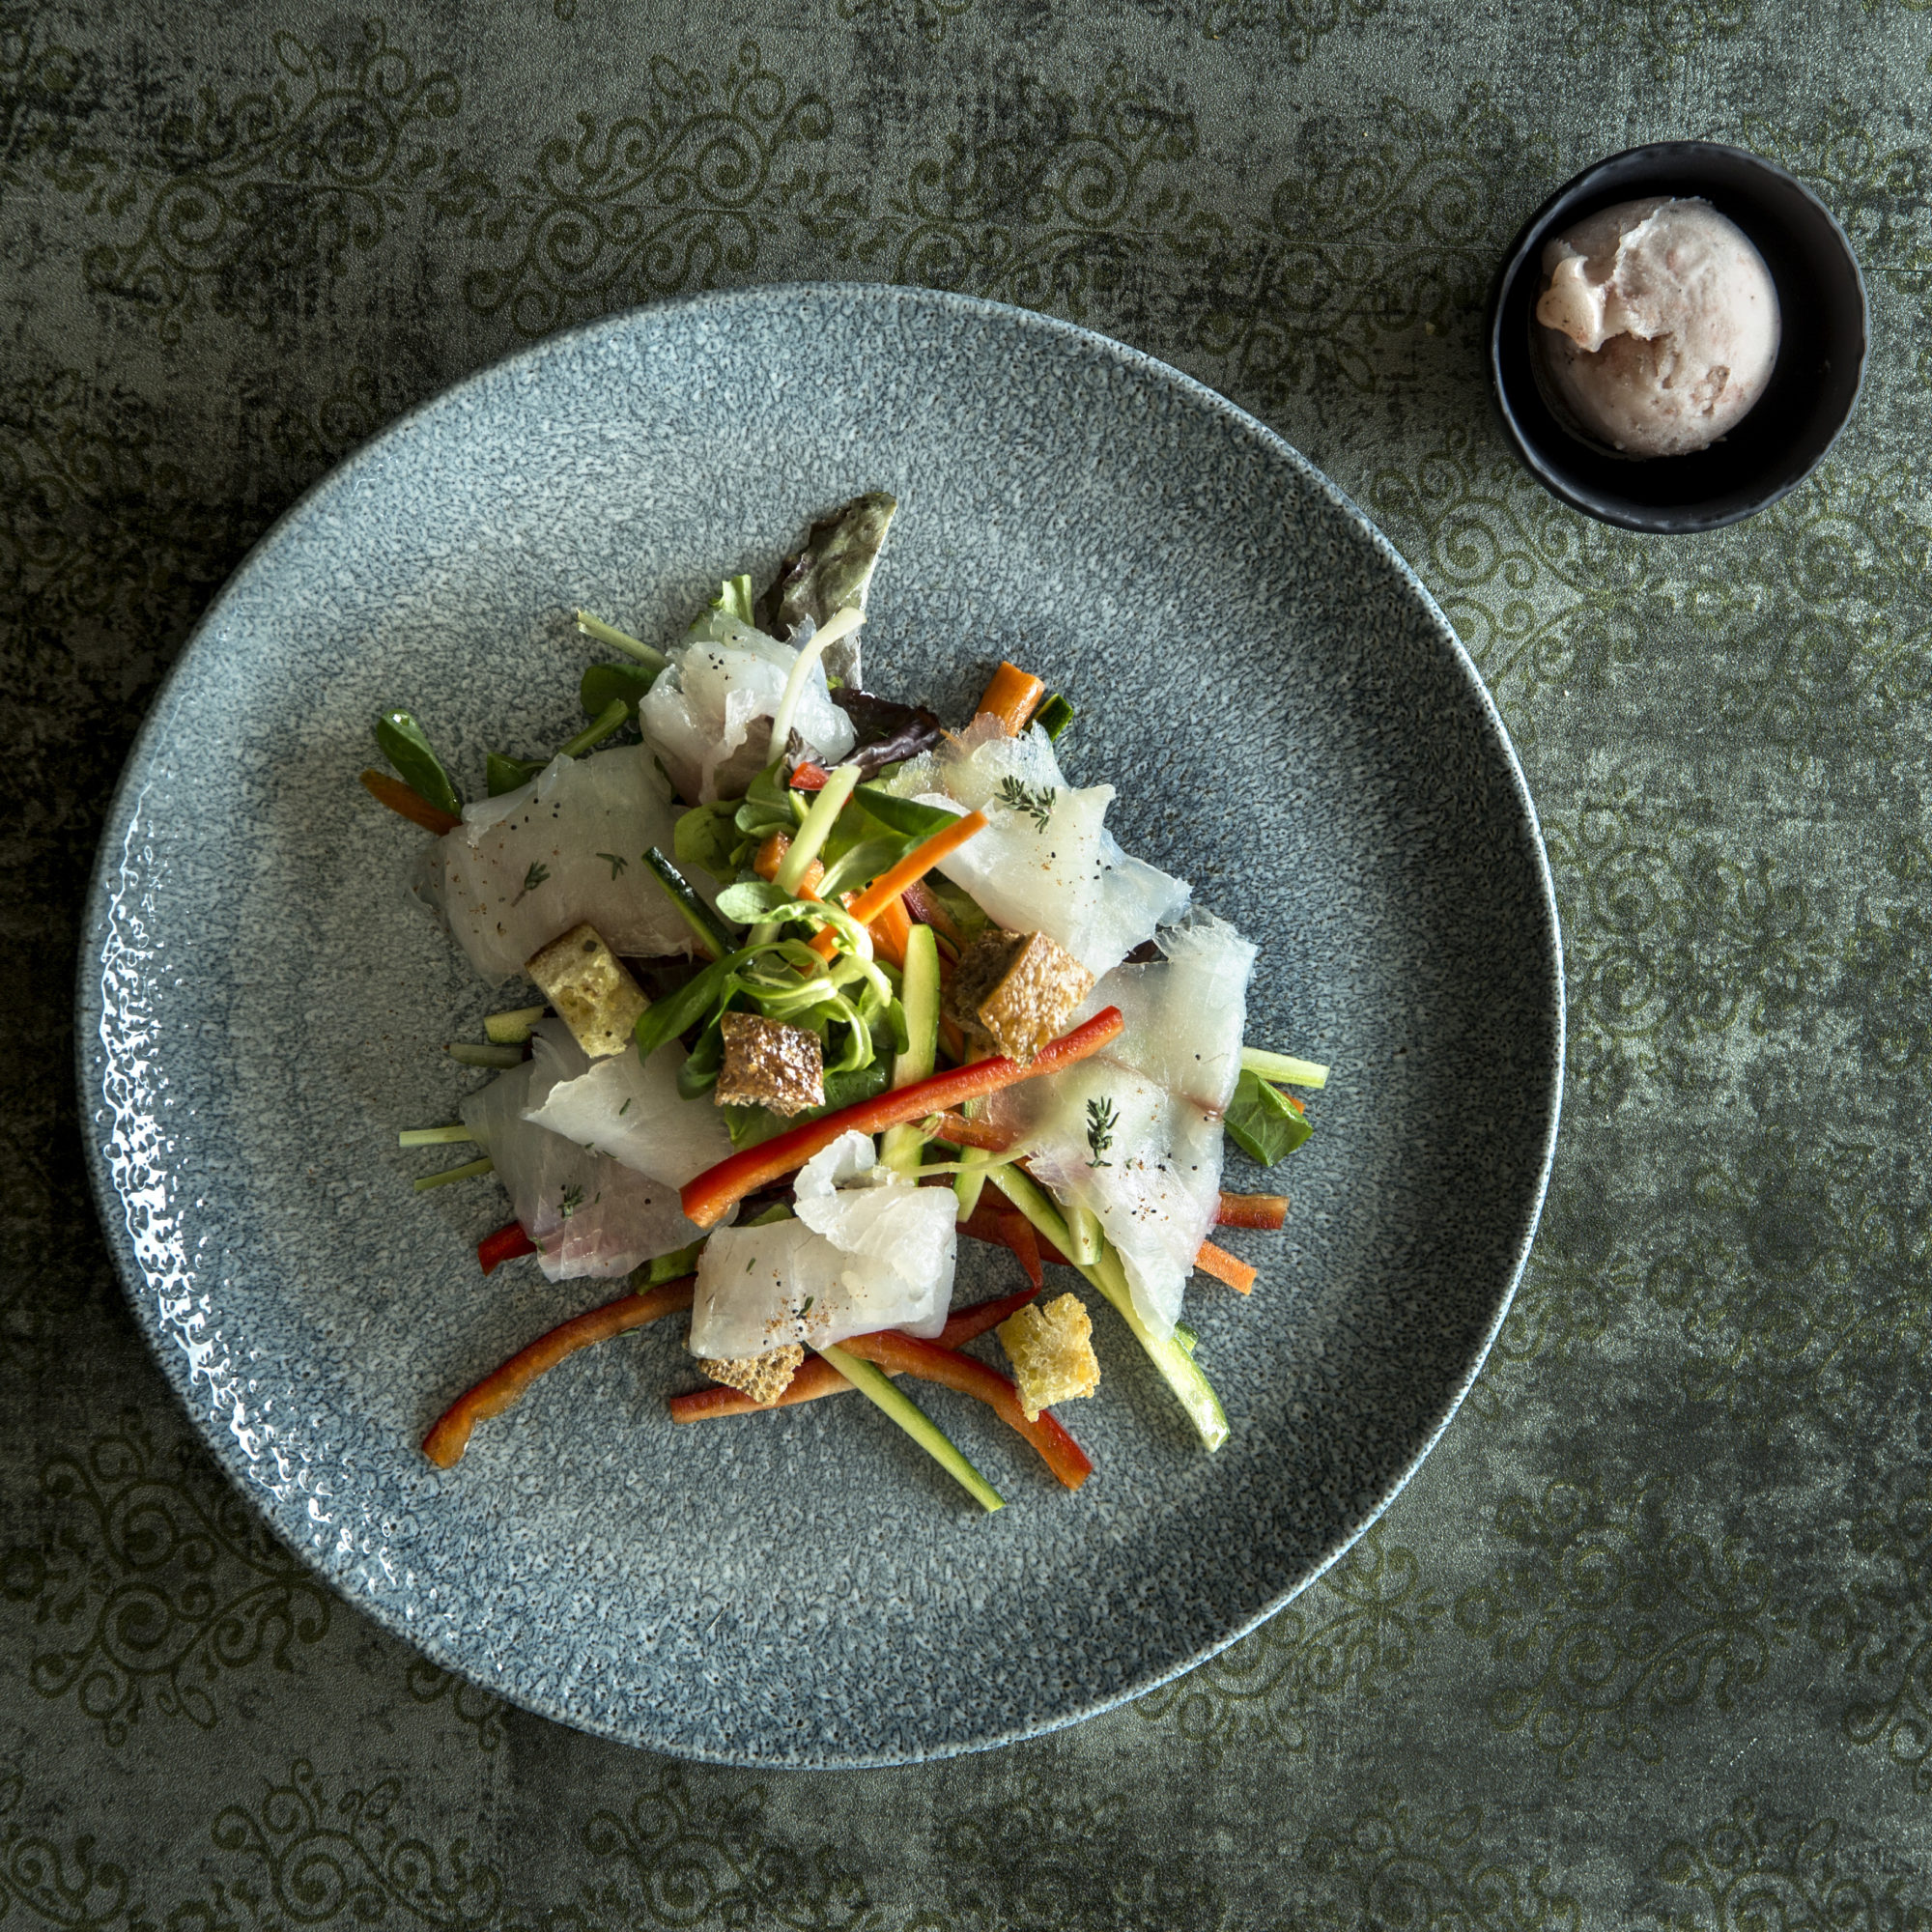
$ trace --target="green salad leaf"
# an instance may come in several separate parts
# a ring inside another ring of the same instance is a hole
[[[875,784],[866,783],[858,786],[854,796],[869,815],[882,826],[902,836],[923,839],[943,831],[956,821],[959,813],[899,797]]]
[[[463,800],[416,720],[405,710],[390,710],[380,714],[374,730],[379,749],[406,784],[432,806],[455,817],[463,811]]]
[[[1305,1142],[1313,1131],[1308,1122],[1276,1089],[1249,1070],[1243,1070],[1224,1118],[1225,1130],[1249,1156],[1263,1166],[1272,1166]]]
[[[653,685],[659,673],[658,668],[639,664],[592,664],[583,673],[580,685],[580,701],[585,716],[596,719],[614,701],[624,702],[630,720],[636,721],[640,700]]]

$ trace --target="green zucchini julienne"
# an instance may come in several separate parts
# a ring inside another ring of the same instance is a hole
[[[580,632],[622,651],[628,656],[655,670],[664,668],[669,660],[664,653],[581,609],[575,611],[575,621]]]
[[[1044,730],[1050,739],[1057,741],[1074,721],[1076,715],[1074,709],[1065,696],[1054,692],[1046,697],[1035,714],[1033,723]]]
[[[459,1064],[474,1067],[505,1070],[520,1065],[525,1057],[521,1046],[506,1044],[478,1044],[467,1042],[454,1042],[446,1045],[444,1049],[447,1055]]]
[[[1004,1507],[1004,1499],[937,1425],[876,1366],[829,1344],[817,1350],[836,1370],[865,1395],[944,1468],[989,1513]]]
[[[906,945],[900,997],[908,1042],[895,1058],[891,1081],[895,1090],[932,1076],[936,1063],[941,991],[937,939],[932,927],[918,923],[911,926]],[[916,1174],[925,1138],[917,1123],[906,1122],[888,1127],[881,1141],[880,1164],[902,1174]]]
[[[654,845],[643,854],[644,861],[685,922],[715,960],[721,960],[733,951],[732,942],[710,908],[660,848]]]
[[[486,1155],[465,1165],[414,1179],[412,1185],[415,1191],[426,1191],[451,1183],[484,1176],[494,1171],[494,1161]]]
[[[475,1139],[469,1127],[461,1123],[453,1123],[448,1125],[404,1130],[398,1133],[398,1145],[404,1148],[421,1146],[470,1143]]]
[[[1320,1090],[1324,1087],[1330,1068],[1325,1065],[1290,1056],[1251,1047],[1243,1047],[1240,1058],[1241,1066],[1264,1080]]]
[[[391,710],[380,714],[374,729],[378,747],[405,783],[435,808],[453,816],[462,815],[463,800],[416,720],[405,710]]]
[[[1207,1449],[1212,1453],[1226,1442],[1230,1430],[1218,1397],[1185,1348],[1171,1336],[1163,1340],[1148,1329],[1135,1308],[1119,1255],[1110,1245],[1104,1245],[1098,1264],[1076,1267],[1086,1280],[1111,1303],[1179,1401]],[[1057,1208],[1035,1182],[1009,1165],[989,1169],[988,1178],[1063,1255],[1071,1237]]]

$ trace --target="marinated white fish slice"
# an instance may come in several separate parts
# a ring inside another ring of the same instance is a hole
[[[984,810],[988,826],[948,858],[942,868],[1001,925],[1014,932],[1046,932],[1098,979],[1162,925],[1180,917],[1189,902],[1190,887],[1124,852],[1102,822],[1116,792],[1111,785],[1066,786],[1050,740],[1037,727],[1017,738],[1007,737],[996,720],[985,717],[953,742],[908,764],[891,783],[895,791],[942,808]]]
[[[534,1059],[509,1070],[466,1100],[460,1110],[465,1123],[489,1154],[508,1192],[516,1218],[539,1249],[539,1264],[547,1278],[611,1277],[697,1240],[701,1232],[683,1215],[676,1187],[650,1178],[523,1119],[539,1068]]]
[[[713,1235],[700,1261],[689,1345],[693,1354],[710,1358],[754,1355],[795,1342],[815,1348],[888,1326],[927,1339],[940,1333],[950,1304],[956,1254],[956,1231],[950,1190],[919,1187],[892,1174],[876,1184],[835,1188],[834,1181],[880,1175],[868,1138],[849,1133],[809,1161],[797,1179],[799,1218],[756,1228],[724,1230]]]
[[[777,712],[799,651],[715,611],[703,628],[706,634],[671,650],[669,664],[641,701],[639,717],[645,740],[655,751],[683,797],[702,804],[736,794],[770,759],[770,722]],[[793,719],[794,729],[828,761],[842,758],[856,741],[850,720],[832,700],[823,666],[814,663]]]
[[[650,845],[671,850],[676,812],[668,784],[646,747],[629,745],[576,759],[558,756],[527,786],[466,808],[463,824],[437,841],[431,872],[434,892],[449,926],[479,974],[493,985],[499,983],[558,934],[582,922],[591,924],[616,953],[644,957],[691,952],[693,935],[641,858]]]
[[[1024,1139],[1032,1173],[1062,1202],[1092,1210],[1122,1260],[1136,1309],[1154,1334],[1166,1337],[1179,1318],[1195,1255],[1215,1222],[1221,1174],[1222,1136],[1218,1117],[1177,1096],[1148,1077],[1096,1056],[1054,1077],[1021,1085],[997,1095],[987,1117]]]
[[[1183,924],[1166,926],[1154,936],[1166,958],[1143,965],[1120,965],[1097,983],[1067,1024],[1075,1026],[1109,1005],[1122,1012],[1123,1030],[1104,1052],[1107,1060],[1140,1072],[1211,1114],[1224,1113],[1237,1084],[1245,1027],[1245,997],[1258,951],[1232,924],[1197,908]]]
[[[679,1041],[668,1041],[645,1062],[633,1050],[589,1063],[566,1035],[564,1044],[574,1050],[577,1066],[548,1036],[550,1021],[539,1027],[534,1052],[540,1074],[532,1085],[525,1119],[581,1145],[597,1150],[629,1168],[677,1187],[732,1152],[724,1114],[708,1099],[687,1100],[677,1094],[676,1076],[685,1053]]]
[[[991,1098],[987,1116],[1034,1148],[1030,1171],[1063,1202],[1094,1211],[1110,1241],[1120,1250],[1138,1312],[1157,1335],[1172,1332],[1199,1246],[1214,1226],[1222,1169],[1221,1117],[1238,1080],[1246,994],[1257,949],[1227,923],[1198,910],[1184,925],[1166,927],[1156,937],[1167,957],[1146,965],[1121,965],[1100,980],[1075,1016],[1077,1022],[1111,1005],[1122,1010],[1123,1029],[1102,1055],[1050,1077],[1007,1090]]]

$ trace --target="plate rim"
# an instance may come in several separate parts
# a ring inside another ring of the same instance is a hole
[[[156,692],[116,781],[89,874],[76,968],[74,1059],[81,1131],[93,1199],[120,1284],[141,1334],[198,1438],[269,1530],[340,1599],[443,1669],[552,1722],[676,1760],[762,1772],[876,1770],[938,1762],[1053,1734],[1136,1700],[1194,1671],[1269,1621],[1341,1561],[1384,1515],[1438,1443],[1479,1377],[1513,1304],[1547,1202],[1561,1122],[1567,1054],[1567,981],[1560,912],[1540,818],[1516,746],[1477,665],[1421,577],[1351,497],[1274,428],[1185,370],[1082,324],[992,298],[899,283],[816,279],[713,289],[613,311],[507,351],[401,412],[306,486],[253,542],[208,602]],[[351,1588],[352,1565],[330,1566],[335,1541],[320,1551],[292,1540],[259,1495],[259,1466],[229,1431],[213,1427],[195,1395],[199,1373],[154,1315],[152,1287],[132,1244],[126,1201],[113,1183],[105,1142],[114,1113],[96,1074],[105,1067],[103,953],[111,923],[110,869],[124,853],[151,780],[149,769],[176,710],[188,668],[221,621],[237,587],[322,497],[350,483],[387,444],[521,363],[533,367],[570,347],[671,318],[793,303],[805,298],[889,301],[1039,330],[1175,388],[1197,407],[1252,439],[1327,497],[1419,602],[1463,677],[1497,749],[1528,840],[1545,926],[1553,1049],[1547,1083],[1548,1110],[1531,1200],[1513,1246],[1507,1280],[1479,1340],[1412,1454],[1378,1490],[1358,1520],[1303,1577],[1213,1641],[1173,1664],[1069,1709],[955,1743],[810,1758],[667,1746],[625,1730],[616,1720],[565,1708],[559,1701],[513,1695],[410,1615],[401,1600]]]

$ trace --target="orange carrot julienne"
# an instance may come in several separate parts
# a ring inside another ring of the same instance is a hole
[[[1071,1065],[1100,1050],[1120,1034],[1124,1021],[1119,1008],[1110,1006],[1023,1065],[1004,1056],[993,1056],[862,1100],[736,1153],[694,1178],[681,1191],[682,1211],[700,1229],[711,1229],[734,1203],[788,1175],[848,1130],[873,1136],[887,1127],[957,1109],[964,1102]]]
[[[1224,1191],[1220,1192],[1217,1218],[1218,1225],[1271,1230],[1278,1230],[1285,1224],[1290,1201],[1285,1195],[1264,1194],[1245,1195]]]
[[[895,967],[903,969],[911,929],[911,923],[902,897],[895,896],[875,916],[870,924],[876,949]]]
[[[790,846],[791,840],[787,835],[774,831],[762,841],[753,858],[753,867],[759,877],[769,882],[775,879],[779,867]],[[817,888],[824,876],[824,866],[818,861],[813,859],[799,889],[799,898],[811,899],[818,897]]]
[[[360,774],[361,783],[378,801],[393,811],[434,834],[441,836],[457,828],[462,821],[431,804],[412,788],[393,777],[370,768]]]
[[[1195,1267],[1244,1294],[1251,1293],[1258,1276],[1259,1270],[1210,1241],[1204,1241],[1196,1254]]]
[[[760,1405],[737,1389],[716,1385],[670,1398],[668,1405],[674,1423],[688,1423],[721,1416],[758,1412],[852,1391],[854,1386],[821,1357],[809,1355],[776,1404]],[[942,1348],[955,1349],[984,1333],[1036,1298],[1037,1291],[1031,1288],[959,1310],[950,1316],[936,1343]]]
[[[978,716],[993,715],[999,719],[1009,736],[1016,736],[1025,730],[1045,695],[1046,688],[1042,680],[1018,668],[1009,662],[1003,662],[988,683],[979,704]]]
[[[922,878],[986,825],[984,813],[977,810],[962,815],[924,840],[851,900],[847,909],[860,925],[869,925],[892,901],[897,899],[907,886]],[[827,960],[832,958],[837,946],[831,929],[822,930],[812,942],[815,950]]]
[[[641,1293],[632,1293],[549,1330],[458,1398],[432,1428],[421,1445],[427,1458],[440,1467],[450,1468],[462,1458],[476,1422],[501,1413],[516,1404],[537,1378],[574,1352],[693,1305],[695,1275]]]

